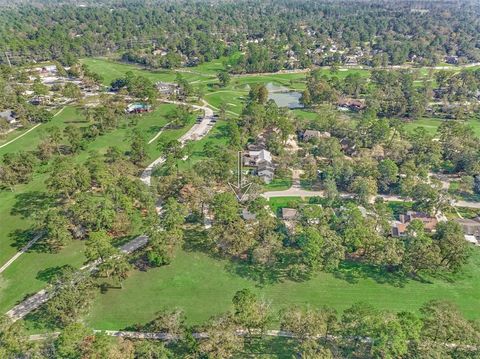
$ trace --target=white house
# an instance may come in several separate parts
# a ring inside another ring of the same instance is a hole
[[[252,150],[248,151],[246,155],[244,155],[244,165],[249,166],[257,167],[261,162],[265,161],[271,163],[272,161],[271,153],[268,151],[264,149],[260,150]]]

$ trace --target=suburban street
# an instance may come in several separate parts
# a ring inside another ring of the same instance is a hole
[[[324,191],[312,191],[299,188],[290,187],[292,188],[280,191],[269,191],[262,194],[261,196],[267,199],[278,197],[324,197],[325,195]],[[452,200],[452,205],[455,207],[462,207],[474,209],[480,209],[480,202],[473,202]],[[407,202],[411,199],[393,195],[382,195],[380,194],[376,196],[384,199],[384,201],[391,202]],[[348,193],[341,193],[340,196],[342,198],[353,198],[355,195]]]

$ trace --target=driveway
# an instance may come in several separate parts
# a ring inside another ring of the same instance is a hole
[[[178,101],[162,100],[163,102],[168,103],[186,105],[191,107],[195,109],[204,110],[204,115],[202,119],[199,123],[194,124],[184,135],[179,138],[179,142],[184,146],[186,142],[199,140],[206,136],[213,126],[214,122],[214,114],[212,109],[205,104],[205,101],[203,106],[194,105]],[[151,176],[153,171],[156,167],[162,165],[165,161],[165,156],[161,156],[144,169],[140,177],[143,182],[149,186],[151,185]]]

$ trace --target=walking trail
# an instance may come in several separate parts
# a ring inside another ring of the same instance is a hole
[[[204,111],[204,116],[201,121],[190,128],[179,140],[184,145],[187,141],[198,140],[206,136],[214,124],[214,115],[212,110],[205,101],[203,106],[193,105],[186,103],[165,100],[164,102],[176,104],[181,104],[191,106],[196,109],[200,109]],[[17,321],[39,307],[50,299],[55,293],[50,287],[49,289],[43,289],[20,303],[6,313],[13,321]],[[136,238],[120,247],[120,251],[127,254],[131,253],[144,246],[148,241],[148,237],[143,235]],[[154,168],[166,161],[162,155],[147,167],[141,175],[141,180],[149,186],[151,183],[151,174]],[[21,251],[2,267],[0,273],[6,269],[14,261],[37,241],[42,235],[38,235],[24,247]],[[95,269],[100,262],[96,261],[84,266],[79,270],[83,271],[87,270],[91,271]]]

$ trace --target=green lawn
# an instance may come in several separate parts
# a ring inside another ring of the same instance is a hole
[[[426,129],[428,133],[432,134],[436,134],[437,130],[444,120],[436,118],[422,118],[424,119],[415,120],[406,124],[405,127],[408,131],[412,131],[418,127],[422,127]],[[480,137],[480,120],[470,120],[466,123],[471,126],[473,129],[474,134],[478,137]]]
[[[81,60],[83,64],[87,65],[90,70],[102,76],[104,85],[110,85],[113,80],[124,77],[126,72],[130,71],[137,75],[141,75],[149,79],[154,82],[160,81],[165,82],[174,82],[176,77],[176,71],[172,70],[152,70],[144,69],[137,65],[122,63],[107,59],[101,58],[86,58]],[[181,73],[184,78],[191,82],[196,81],[206,80],[214,78],[214,75],[210,74],[203,74],[200,72],[195,71],[195,68],[190,68],[186,69],[182,69]]]
[[[463,272],[455,276],[454,280],[434,279],[427,283],[409,280],[404,283],[395,281],[388,282],[388,276],[369,270],[362,270],[354,266],[346,266],[336,274],[320,273],[309,281],[297,282],[282,280],[277,283],[263,285],[249,278],[248,268],[227,261],[214,259],[205,254],[180,250],[171,264],[161,268],[151,269],[145,272],[135,271],[124,283],[124,289],[112,289],[103,294],[98,294],[92,309],[86,320],[91,327],[98,329],[121,329],[137,323],[144,323],[152,319],[160,309],[179,307],[185,311],[190,324],[199,324],[211,316],[225,311],[231,308],[231,300],[235,292],[244,288],[250,288],[271,303],[275,310],[292,305],[314,306],[329,305],[341,311],[359,300],[370,303],[378,308],[398,311],[405,310],[417,311],[422,304],[431,299],[448,299],[458,304],[463,313],[469,318],[476,319],[480,318],[478,308],[480,304],[480,250],[476,248],[472,259]]]
[[[290,178],[274,178],[271,183],[267,184],[263,186],[265,190],[270,191],[278,191],[285,190],[291,187],[292,185],[292,179]]]
[[[285,196],[287,197],[280,197],[270,198],[268,202],[273,212],[278,216],[280,216],[280,212],[282,208],[290,207],[297,207],[298,205],[302,203],[306,203],[307,202],[300,197],[289,197]]]
[[[45,198],[45,180],[49,177],[46,173],[48,166],[36,173],[32,181],[27,184],[17,186],[15,192],[4,191],[0,192],[0,216],[1,220],[0,243],[0,264],[4,263],[18,251],[32,236],[30,229],[39,210],[49,205]],[[38,252],[34,249],[23,255],[8,268],[0,277],[0,311],[6,311],[26,295],[37,291],[45,285],[45,281],[37,278],[39,272],[67,263],[77,266],[83,261],[82,242],[73,242],[58,254],[49,254]],[[128,136],[134,128],[138,128],[147,140],[151,139],[168,121],[164,116],[173,109],[174,105],[162,104],[152,113],[128,117],[116,130],[98,137],[87,145],[86,149],[71,159],[75,161],[82,162],[88,158],[90,151],[97,151],[103,154],[109,146],[116,145],[121,151],[126,151],[129,147]],[[0,149],[0,156],[6,153],[22,150],[33,150],[46,135],[46,128],[53,126],[64,127],[69,124],[80,126],[87,126],[82,114],[76,107],[70,106],[50,122],[39,127],[12,144]],[[159,140],[177,138],[187,131],[194,121],[193,115],[188,125],[184,128],[167,130],[154,142],[147,146],[148,163],[160,155],[160,150],[156,147]]]

